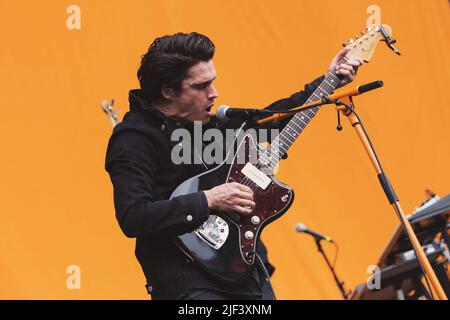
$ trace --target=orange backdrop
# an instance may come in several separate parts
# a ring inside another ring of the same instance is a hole
[[[217,47],[216,59],[218,103],[239,106],[263,106],[292,93],[323,72],[343,42],[365,27],[368,7],[373,1],[361,0],[328,1],[324,0],[281,1],[141,0],[16,1],[0,0],[1,72],[1,136],[0,233],[0,298],[49,299],[146,299],[143,275],[134,256],[134,241],[122,235],[114,216],[111,183],[103,168],[105,151],[111,128],[100,107],[101,100],[115,97],[121,118],[127,110],[127,90],[137,87],[136,72],[140,57],[155,37],[180,31],[197,31],[211,36]],[[295,224],[300,221],[316,230],[332,236],[341,246],[336,272],[346,281],[347,289],[367,280],[366,267],[375,263],[398,223],[379,185],[373,169],[357,137],[344,119],[344,131],[336,132],[336,112],[327,109],[321,111],[289,153],[289,158],[283,162],[277,178],[295,188],[297,198],[291,210],[262,234],[276,269],[272,282],[280,299],[340,299],[339,292],[312,239],[294,232]],[[430,188],[442,196],[450,192],[450,107],[450,45],[450,18],[448,0],[378,0],[382,21],[390,25],[403,55],[399,57],[380,44],[373,60],[361,69],[356,83],[361,84],[380,79],[386,82],[384,88],[356,98],[357,106],[406,212],[411,212],[424,198],[423,189]],[[77,4],[81,10],[81,30],[69,30],[66,26],[67,6]],[[79,265],[81,272],[81,289],[69,290],[66,286],[68,265]],[[329,256],[333,257],[333,247],[325,246]]]

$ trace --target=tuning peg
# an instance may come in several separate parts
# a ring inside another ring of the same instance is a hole
[[[361,34],[362,36],[366,34],[365,33],[364,31],[361,31]]]
[[[351,37],[347,42],[343,43],[344,48],[345,47],[350,45],[354,43],[354,41]]]

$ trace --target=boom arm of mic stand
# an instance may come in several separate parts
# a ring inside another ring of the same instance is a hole
[[[259,124],[271,121],[288,117],[295,115],[296,113],[304,111],[313,108],[327,104],[333,104],[336,102],[325,99],[324,100],[320,100],[304,105],[293,108],[294,109],[280,111],[269,116],[268,117],[257,120],[256,123]]]
[[[299,106],[289,110],[274,112],[266,117],[259,118],[256,122],[256,124],[260,124],[266,122],[291,116],[297,113],[316,107],[327,104],[331,104],[333,103],[338,104],[338,99],[348,99],[348,97],[357,95],[379,88],[383,86],[383,81],[379,80],[367,84],[358,86],[347,90],[330,95],[320,100],[301,106]],[[266,109],[262,110],[269,113],[271,112]]]

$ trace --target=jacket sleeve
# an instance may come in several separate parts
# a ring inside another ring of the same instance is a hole
[[[305,85],[304,90],[297,92],[286,98],[281,99],[276,101],[264,108],[275,111],[289,110],[295,107],[303,105],[308,99],[316,89],[323,81],[325,77],[321,76],[310,83]],[[282,130],[294,116],[290,116],[279,120],[270,121],[257,126],[257,128],[262,129],[277,129]]]
[[[206,196],[203,191],[177,197],[170,200],[154,201],[154,189],[156,170],[156,153],[152,144],[141,132],[125,130],[117,134],[114,134],[110,140],[107,151],[105,167],[110,176],[114,191],[114,202],[117,220],[123,232],[127,237],[148,236],[163,234],[168,236],[182,234],[189,232],[200,226],[208,218],[208,208]]]

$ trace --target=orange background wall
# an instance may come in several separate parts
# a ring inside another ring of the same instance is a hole
[[[115,98],[122,115],[128,110],[127,99],[128,89],[137,87],[136,72],[140,56],[155,37],[180,31],[197,31],[211,36],[217,47],[216,59],[218,103],[236,106],[263,106],[292,93],[323,72],[344,41],[365,27],[368,6],[375,3],[365,0],[315,1],[199,0],[146,0],[12,1],[0,0],[0,40],[1,109],[0,206],[0,299],[146,299],[143,276],[134,255],[134,242],[122,235],[114,216],[111,183],[103,168],[105,151],[111,128],[100,108],[100,100]],[[292,209],[279,220],[268,227],[263,235],[276,270],[273,281],[279,299],[339,299],[340,295],[312,239],[294,232],[295,224],[300,221],[316,230],[332,236],[340,245],[337,271],[351,289],[367,279],[366,268],[375,263],[397,224],[396,216],[389,206],[362,146],[345,119],[343,132],[336,132],[336,114],[331,108],[321,111],[289,153],[289,158],[282,163],[278,178],[294,187],[297,197]],[[402,57],[397,57],[381,44],[372,62],[359,70],[358,84],[380,79],[385,82],[384,88],[356,98],[356,104],[406,212],[411,212],[424,198],[423,189],[430,188],[442,196],[450,192],[450,89],[450,17],[448,0],[378,0],[382,21],[392,26]],[[81,7],[81,30],[68,30],[66,7],[75,3]],[[81,290],[68,290],[66,267],[77,264],[81,269]],[[329,255],[333,257],[333,248],[325,246]]]

